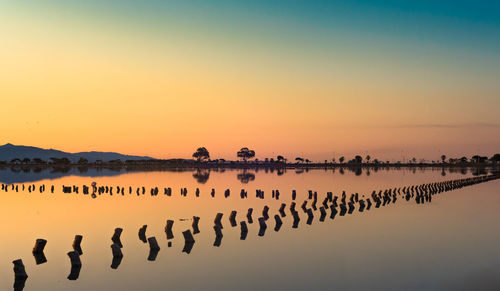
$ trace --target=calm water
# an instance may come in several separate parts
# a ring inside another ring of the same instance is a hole
[[[318,208],[328,190],[339,196],[343,191],[367,196],[374,190],[470,177],[471,171],[450,173],[435,169],[419,170],[385,170],[357,173],[346,171],[342,174],[337,171],[311,170],[300,174],[291,169],[284,173],[246,172],[230,170],[206,173],[186,172],[97,172],[90,170],[84,175],[72,170],[68,176],[44,171],[40,173],[14,173],[9,170],[0,170],[0,183],[36,184],[37,192],[19,191],[0,192],[0,217],[3,235],[0,241],[0,290],[12,290],[14,279],[12,260],[22,258],[29,277],[23,290],[287,290],[322,289],[359,290],[500,290],[500,182],[496,180],[436,195],[431,203],[419,204],[401,199],[387,207],[335,217],[320,223],[318,210],[311,225],[306,224],[306,215],[299,209],[309,190],[318,191]],[[83,235],[81,260],[83,265],[77,280],[69,281],[70,261],[66,253],[71,251],[75,234]],[[89,195],[83,195],[81,186],[92,184],[126,187],[126,195],[101,195],[94,199]],[[112,269],[111,237],[116,227],[122,227],[123,259],[117,269]],[[149,246],[138,239],[138,230],[144,223],[148,225],[146,237],[156,236],[161,248],[154,262],[148,260]],[[191,229],[192,215],[201,217],[199,225],[201,232],[195,235],[195,243],[189,255],[183,251],[184,241],[181,231]],[[49,240],[45,249],[46,263],[37,265],[31,252],[37,237]],[[301,216],[299,227],[294,230],[289,210],[292,188],[297,190],[297,209]],[[246,240],[240,240],[239,221],[245,220],[248,207],[254,208],[254,224],[248,224],[249,232]],[[214,217],[219,212],[223,213],[223,236],[220,246],[215,246]],[[270,207],[267,231],[263,237],[258,236],[258,220],[265,205]],[[283,225],[278,232],[274,231],[274,217],[282,202],[287,204]],[[174,238],[168,241],[164,230],[167,219],[175,220],[173,228]],[[62,194],[62,185],[80,185],[80,194]],[[232,210],[237,210],[238,227],[231,227],[227,218]],[[146,195],[136,196],[134,188],[146,186]],[[163,196],[163,187],[173,187],[173,197]],[[150,187],[160,187],[159,196],[149,196]],[[255,198],[255,189],[265,190],[265,199]],[[280,189],[280,201],[271,198],[272,189]],[[240,189],[248,190],[248,199],[240,199]],[[180,187],[188,188],[187,197],[180,197]],[[42,184],[47,185],[46,193],[40,194],[38,188]],[[231,197],[224,198],[224,189],[231,189]],[[210,196],[211,188],[217,189],[215,199]],[[200,188],[200,198],[195,197],[195,188]],[[50,185],[55,185],[55,194],[50,194]],[[133,194],[128,194],[128,186],[133,187]]]

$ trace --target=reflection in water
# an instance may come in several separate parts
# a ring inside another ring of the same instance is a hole
[[[275,217],[276,224],[274,229],[277,233],[279,231],[282,225],[283,224],[281,219],[279,215],[276,214],[274,217]]]
[[[114,244],[111,245],[111,247],[113,258],[111,266],[112,269],[117,269],[121,262],[123,257],[123,254],[120,246],[114,243]]]
[[[194,177],[196,181],[201,184],[205,184],[208,180],[210,176],[210,169],[197,169],[195,173],[193,175],[193,179]]]
[[[241,231],[240,236],[240,240],[245,240],[247,236],[248,232],[248,228],[246,223],[245,221],[241,221],[240,223]]]
[[[15,276],[15,280],[13,288],[14,288],[14,291],[21,291],[24,289],[26,280],[27,280],[28,276],[25,269],[22,259],[19,259],[12,262],[14,264],[14,268],[13,268]]]
[[[71,269],[70,273],[68,277],[69,280],[77,280],[79,276],[82,265],[80,258],[80,255],[75,251],[70,251],[72,252],[68,252],[67,254],[70,259],[71,265]]]
[[[258,218],[259,224],[259,229],[258,236],[262,237],[263,236],[265,235],[265,232],[267,228],[266,221],[267,219],[263,217],[259,217],[261,218]]]
[[[182,252],[184,252],[188,254],[190,254],[195,242],[194,238],[190,230],[187,230],[182,233],[184,237],[185,241],[185,243]]]
[[[43,251],[39,253],[33,253],[33,255],[35,259],[36,264],[39,265],[47,262],[46,256],[45,255]]]
[[[221,225],[215,224],[213,228],[214,228],[216,238],[214,242],[214,246],[219,247],[220,247],[222,241],[222,237],[223,237]]]
[[[237,179],[241,181],[241,183],[246,184],[250,182],[255,180],[255,174],[248,172],[245,168],[242,173],[238,173],[237,175]]]
[[[337,206],[340,210],[340,216],[354,213],[357,207],[357,213],[364,213],[369,210],[373,200],[375,208],[386,207],[400,201],[410,201],[414,199],[416,204],[424,204],[432,202],[433,195],[500,178],[498,174],[494,175],[432,183],[401,187],[377,192],[373,191],[370,198],[359,197],[358,193],[351,194],[348,201],[344,191],[338,204],[338,197],[328,192],[319,208],[320,216],[319,221],[324,222],[326,215],[326,207],[331,209],[330,219],[334,219],[338,212]],[[74,251],[68,253],[71,263],[71,272],[67,279],[72,280],[78,279],[81,267],[80,255],[82,254],[80,244],[82,240],[82,235],[76,235],[73,244]],[[120,264],[123,257],[121,240],[122,228],[116,228],[112,238],[113,243],[111,246],[113,257],[111,268],[116,269]],[[318,200],[317,192],[310,191],[308,199],[303,202],[301,208],[307,216],[306,224],[311,225],[314,218],[315,205]],[[214,220],[215,241],[213,245],[217,247],[221,246],[222,238],[222,223],[223,213],[218,212]],[[27,276],[23,276],[24,268],[22,261],[18,260],[13,262],[17,286],[23,286]],[[259,227],[258,236],[264,237],[267,227],[266,222],[269,218],[269,208],[266,204],[262,211],[262,217],[258,217]],[[189,254],[193,248],[195,241],[190,229],[182,232],[185,240],[182,252]],[[282,217],[286,217],[286,204],[282,203],[274,216],[276,223],[274,229],[277,233],[283,225]],[[155,237],[151,237],[147,239],[150,249],[148,260],[152,261],[156,260],[160,248]],[[37,255],[43,255],[43,249],[48,241],[38,238],[32,251],[38,264]],[[300,219],[299,214],[295,209],[296,203],[292,201],[289,208],[293,221],[292,228],[298,228]],[[240,221],[241,228],[240,239],[245,240],[248,234],[248,228],[245,221]],[[174,220],[168,220],[165,229],[168,238],[174,238],[172,229]],[[193,233],[199,233],[198,223],[200,218],[194,215],[192,225]],[[237,213],[234,209],[229,216],[229,221],[234,228],[237,224],[236,219]],[[143,225],[139,232],[139,237],[144,243],[147,225]],[[247,214],[249,224],[252,216],[253,208],[249,208]],[[311,208],[306,207],[311,200]],[[119,191],[123,192],[122,187]],[[111,187],[109,192],[111,196]]]

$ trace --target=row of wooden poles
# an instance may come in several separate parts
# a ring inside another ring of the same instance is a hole
[[[373,191],[370,198],[360,198],[358,193],[352,194],[348,200],[344,191],[340,197],[334,196],[329,191],[319,208],[320,214],[319,221],[323,222],[327,215],[326,209],[330,209],[330,218],[334,219],[338,213],[341,217],[347,213],[351,215],[357,206],[359,212],[369,211],[372,206],[376,208],[395,203],[399,197],[407,201],[414,198],[417,204],[422,204],[432,201],[433,195],[500,178],[499,174],[439,182],[384,190],[379,192]],[[73,250],[67,253],[71,263],[71,269],[68,279],[73,280],[78,279],[82,264],[80,258],[83,253],[81,246],[83,235],[76,235],[73,242]],[[111,268],[117,269],[123,258],[121,238],[123,228],[116,228],[111,239],[111,248],[113,257]],[[185,243],[182,252],[190,254],[195,242],[194,235],[200,232],[199,227],[200,217],[193,216],[191,228],[182,232]],[[147,225],[143,225],[138,232],[139,239],[144,243],[148,243],[150,250],[147,260],[154,261],[160,249],[158,242],[155,236],[147,238],[146,233]],[[311,225],[314,218],[313,212],[318,209],[316,205],[318,200],[317,193],[310,191],[307,199],[299,206],[307,216],[306,224]],[[14,290],[22,290],[28,276],[21,258],[13,261],[15,278]],[[43,252],[48,240],[38,238],[32,251],[37,265],[48,262]],[[221,245],[223,235],[222,231],[223,227],[222,221],[223,213],[217,213],[214,220],[215,241],[213,245],[217,247]],[[248,233],[248,224],[253,224],[253,208],[249,208],[246,214],[246,220],[240,221],[240,239],[245,240]],[[258,218],[259,228],[258,236],[264,236],[266,231],[269,218],[269,208],[266,204],[261,212],[262,216]],[[282,218],[286,217],[287,204],[282,203],[278,210],[278,214],[274,215],[275,223],[274,230],[278,232],[283,224]],[[293,219],[292,228],[298,228],[300,220],[299,211],[296,210],[296,202],[291,202],[289,210]],[[174,238],[173,230],[174,220],[167,220],[165,230],[169,248],[172,244],[170,240]],[[233,210],[229,216],[229,222],[232,227],[237,227],[237,211]],[[307,207],[310,200],[311,208]]]

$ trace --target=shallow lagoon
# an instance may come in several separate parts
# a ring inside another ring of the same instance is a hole
[[[328,191],[338,196],[345,190],[348,195],[356,192],[367,197],[372,191],[418,184],[471,177],[473,170],[457,171],[413,168],[355,172],[317,169],[299,173],[290,169],[285,172],[247,171],[244,176],[242,170],[211,171],[207,179],[206,172],[187,171],[113,172],[87,172],[83,176],[75,171],[61,175],[0,172],[0,182],[35,184],[38,191],[0,192],[0,216],[4,235],[0,241],[0,290],[11,290],[14,280],[12,260],[22,258],[29,276],[24,290],[236,290],[300,290],[305,289],[380,290],[500,290],[500,231],[500,189],[498,180],[435,195],[431,203],[419,204],[401,199],[387,206],[359,213],[357,208],[352,214],[320,222],[318,210],[311,225],[306,225],[306,215],[300,211],[301,219],[298,229],[291,228],[292,220],[289,210],[292,189],[297,190],[297,210],[312,190],[318,192],[318,207]],[[89,195],[62,193],[62,185],[88,185],[92,184],[125,187],[126,195],[101,195],[94,199]],[[72,250],[73,237],[77,234],[83,235],[81,260],[83,265],[77,280],[69,281],[70,261],[66,253]],[[230,211],[237,210],[237,221],[245,220],[248,207],[254,208],[254,224],[248,224],[249,232],[246,240],[240,240],[240,227],[231,227],[228,219]],[[117,269],[112,269],[111,237],[116,227],[122,227],[123,259]],[[146,234],[157,238],[161,249],[154,262],[148,260],[149,246],[138,239],[138,229],[145,224],[149,225]],[[190,253],[182,252],[184,240],[181,232],[191,228],[193,214],[200,217],[200,232],[194,236],[196,241]],[[49,240],[45,249],[46,263],[37,265],[31,251],[37,237]],[[219,212],[224,213],[221,246],[214,246],[215,235],[213,227],[214,216]],[[258,219],[265,205],[270,206],[268,227],[263,237],[258,236]],[[274,218],[282,202],[287,204],[283,225],[278,232],[274,231]],[[164,230],[167,218],[174,220],[174,238],[168,241]],[[55,185],[55,193],[38,193],[40,184]],[[255,189],[264,189],[265,199],[255,198]],[[148,195],[151,187],[160,187],[159,196]],[[271,199],[271,192],[279,188],[280,200]],[[172,187],[172,197],[163,195],[163,187]],[[146,194],[137,196],[134,189],[146,187]],[[248,199],[240,199],[241,188],[248,191]],[[180,195],[181,186],[189,189],[186,198]],[[224,189],[231,189],[230,197],[224,198]],[[200,188],[200,198],[195,197],[195,188]],[[215,199],[210,196],[211,188],[216,189]],[[134,188],[132,194],[128,194],[128,186]]]

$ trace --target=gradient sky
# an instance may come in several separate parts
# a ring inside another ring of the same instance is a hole
[[[254,148],[259,158],[281,154],[289,157],[302,156],[317,160],[351,156],[356,153],[387,159],[417,158],[436,159],[443,153],[452,156],[479,154],[489,155],[500,151],[500,5],[497,1],[174,1],[0,1],[0,143],[24,144],[73,152],[89,150],[112,151],[163,158],[189,157],[198,146],[206,146],[214,158],[235,158],[236,151],[243,146]]]

